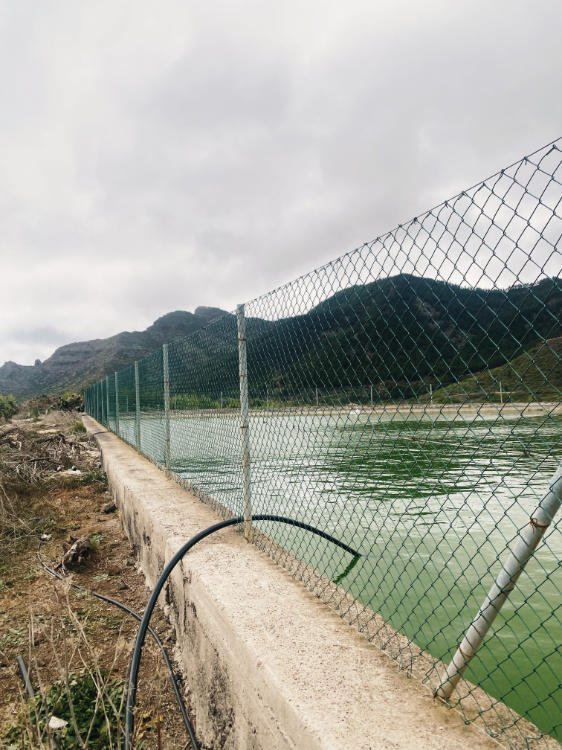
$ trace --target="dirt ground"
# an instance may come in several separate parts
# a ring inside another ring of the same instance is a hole
[[[87,437],[76,414],[56,412],[35,419],[16,420],[0,429],[0,748],[41,747],[122,747],[122,690],[138,623],[130,616],[87,593],[92,590],[115,599],[142,613],[149,594],[142,575],[136,570],[132,552],[108,492],[96,443]],[[144,653],[136,722],[138,748],[185,748],[190,746],[159,650],[150,638]],[[104,739],[95,740],[94,718],[84,730],[81,697],[75,691],[89,680],[96,688],[88,704],[103,704],[105,727],[101,733]],[[71,725],[58,730],[44,727],[49,716],[37,716],[51,710],[56,716],[58,704],[53,704],[57,683],[69,698]],[[16,658],[22,656],[35,692],[46,699],[39,709],[37,699],[29,703]],[[173,647],[173,633],[164,617],[156,612],[152,625],[170,652]],[[60,563],[76,539],[85,547],[84,559]],[[72,729],[81,737],[72,741],[63,739]],[[46,565],[64,577],[60,581],[48,573]]]

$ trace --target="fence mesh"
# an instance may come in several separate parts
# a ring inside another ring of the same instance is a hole
[[[283,514],[320,527],[362,552],[357,560],[302,530],[265,523],[254,524],[253,540],[416,677],[435,687],[517,538],[550,485],[559,463],[562,416],[562,248],[561,139],[379,238],[245,306],[251,469],[252,512]],[[224,515],[243,514],[245,498],[240,418],[239,345],[235,314],[229,314],[87,389],[86,410],[156,461],[170,469]],[[487,732],[513,747],[556,746],[562,737],[562,629],[561,516],[555,518],[450,700],[469,721],[479,721]]]

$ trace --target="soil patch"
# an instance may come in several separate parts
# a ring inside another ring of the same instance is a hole
[[[141,613],[149,596],[143,577],[136,569],[133,555],[108,492],[96,443],[86,435],[77,416],[56,412],[35,420],[20,420],[0,427],[0,685],[0,747],[122,747],[120,699],[137,626],[136,620],[113,606],[90,596],[89,589],[120,601]],[[143,658],[144,667],[139,688],[138,747],[183,748],[189,745],[160,651],[150,639]],[[70,697],[72,715],[68,726],[60,730],[46,727],[48,717],[33,718],[33,702],[29,703],[16,659],[22,656],[36,693],[46,699],[59,689]],[[88,701],[104,705],[102,744],[94,744],[97,728],[80,714],[82,705],[76,691],[87,684],[96,689]],[[173,631],[161,612],[156,612],[151,623],[170,652],[174,644]],[[76,542],[81,550],[87,547],[87,552],[72,559],[67,555]],[[72,744],[64,743],[64,734],[74,732],[83,735]],[[63,581],[51,577],[46,566],[64,575]]]

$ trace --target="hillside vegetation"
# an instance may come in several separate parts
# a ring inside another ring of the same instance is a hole
[[[473,400],[478,401],[486,400],[523,401],[557,401],[562,399],[562,337],[543,342],[502,366],[482,372],[434,392],[434,400],[440,402]]]
[[[403,400],[423,397],[431,384],[434,391],[464,381],[467,377],[502,366],[527,352],[531,361],[540,344],[562,335],[562,285],[559,279],[546,279],[535,285],[500,291],[461,288],[451,284],[405,275],[401,275],[338,292],[303,315],[271,321],[251,317],[247,322],[249,394],[254,404],[265,397],[282,403],[301,402],[314,403],[317,390],[324,404],[342,400],[364,402],[369,398],[371,385],[375,400]],[[174,347],[174,362],[181,363],[181,372],[174,384],[175,394],[190,394],[216,400],[220,391],[235,397],[237,389],[237,358],[235,321],[232,317],[221,321],[215,332],[201,331]],[[541,382],[523,386],[528,398],[544,398],[553,396],[550,380]],[[531,369],[518,367],[524,378],[531,374]],[[559,355],[556,349],[551,356],[556,360]]]
[[[542,341],[561,334],[562,286],[560,279],[547,279],[531,287],[514,287],[506,291],[469,289],[442,282],[405,275],[343,290],[319,305],[305,316],[284,320],[249,344],[255,346],[261,372],[268,370],[279,388],[296,387],[302,384],[335,387],[374,384],[381,395],[393,398],[412,398],[427,390],[426,385],[431,382],[434,387],[460,381],[468,375],[502,365]],[[295,358],[292,349],[279,346],[279,342],[299,342],[300,357]]]

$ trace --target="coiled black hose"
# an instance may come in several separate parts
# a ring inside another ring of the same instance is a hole
[[[205,529],[194,536],[179,549],[166,566],[157,581],[147,605],[138,632],[131,660],[127,693],[125,724],[125,750],[132,750],[132,743],[134,724],[134,709],[136,700],[138,677],[143,646],[151,617],[159,596],[166,582],[172,571],[190,549],[209,535],[228,527],[243,524],[245,519],[239,516],[215,524]],[[264,514],[259,514],[252,517],[252,521],[269,521],[282,523],[307,530],[331,542],[357,558],[361,556],[359,552],[332,536],[308,524],[283,516]],[[196,741],[192,738],[194,748],[198,747]]]

